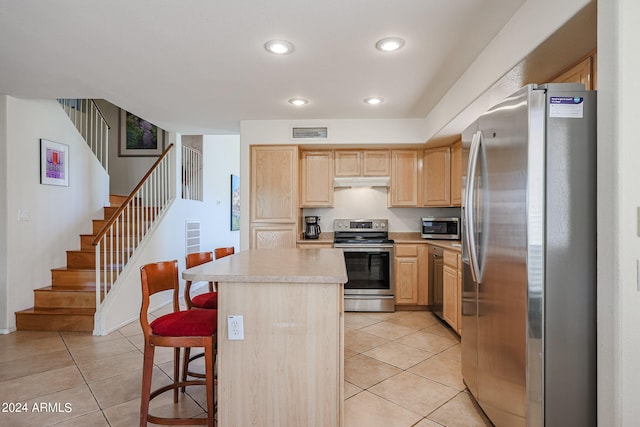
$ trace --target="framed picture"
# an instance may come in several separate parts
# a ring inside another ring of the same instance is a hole
[[[68,145],[55,142],[44,139],[40,139],[40,183],[48,185],[69,186],[69,147]]]
[[[230,209],[230,230],[235,231],[240,229],[240,182],[239,177],[235,175],[231,175]]]
[[[119,122],[120,126],[119,147],[118,155],[121,157],[155,157],[161,155],[164,147],[163,140],[163,131],[155,125],[133,114],[121,109]]]

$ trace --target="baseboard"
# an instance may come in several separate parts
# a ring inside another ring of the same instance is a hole
[[[16,327],[15,326],[8,329],[0,329],[0,335],[8,334],[12,333],[16,331]]]

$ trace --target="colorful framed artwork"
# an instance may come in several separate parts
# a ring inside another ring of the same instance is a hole
[[[40,183],[48,185],[65,186],[69,185],[69,145],[59,143],[44,139],[40,139]]]
[[[120,130],[118,155],[121,157],[156,157],[161,155],[163,151],[163,131],[155,125],[133,114],[121,109],[120,112]]]
[[[231,175],[231,181],[230,204],[230,230],[235,231],[240,229],[240,182],[239,177],[235,175]]]

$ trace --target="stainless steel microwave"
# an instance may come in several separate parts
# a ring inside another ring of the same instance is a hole
[[[461,235],[460,232],[460,219],[456,217],[449,217],[445,218],[439,217],[423,217],[421,220],[421,237],[427,239],[440,239],[459,240]]]

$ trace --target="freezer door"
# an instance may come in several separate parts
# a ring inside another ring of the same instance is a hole
[[[478,345],[478,402],[496,426],[523,426],[535,419],[541,419],[541,398],[539,385],[536,397],[527,387],[537,381],[526,383],[529,375],[542,377],[542,361],[538,352],[533,371],[527,364],[528,334],[528,322],[541,322],[541,313],[528,313],[528,233],[537,231],[530,229],[528,205],[541,212],[543,201],[541,195],[527,192],[531,174],[536,174],[542,188],[544,179],[541,173],[529,170],[532,163],[542,171],[544,162],[542,157],[537,160],[530,158],[530,148],[535,145],[544,152],[544,93],[527,86],[491,109],[478,119],[482,139],[478,160],[482,167],[477,193],[473,199],[481,219],[477,221],[478,268],[479,272],[477,337]],[[530,408],[528,397],[535,402],[535,408]],[[541,215],[536,220],[541,228],[543,219]]]
[[[469,180],[469,154],[471,150],[471,145],[478,131],[478,122],[474,121],[462,134],[462,195],[461,224],[462,246],[462,292],[461,301],[462,327],[463,333],[461,339],[462,363],[461,369],[464,382],[474,397],[478,399],[477,374],[478,354],[477,331],[477,284],[473,277],[469,263],[468,230],[466,210],[467,206],[466,198],[467,194],[466,184]],[[476,174],[480,171],[476,167]],[[476,183],[482,182],[476,179]]]

